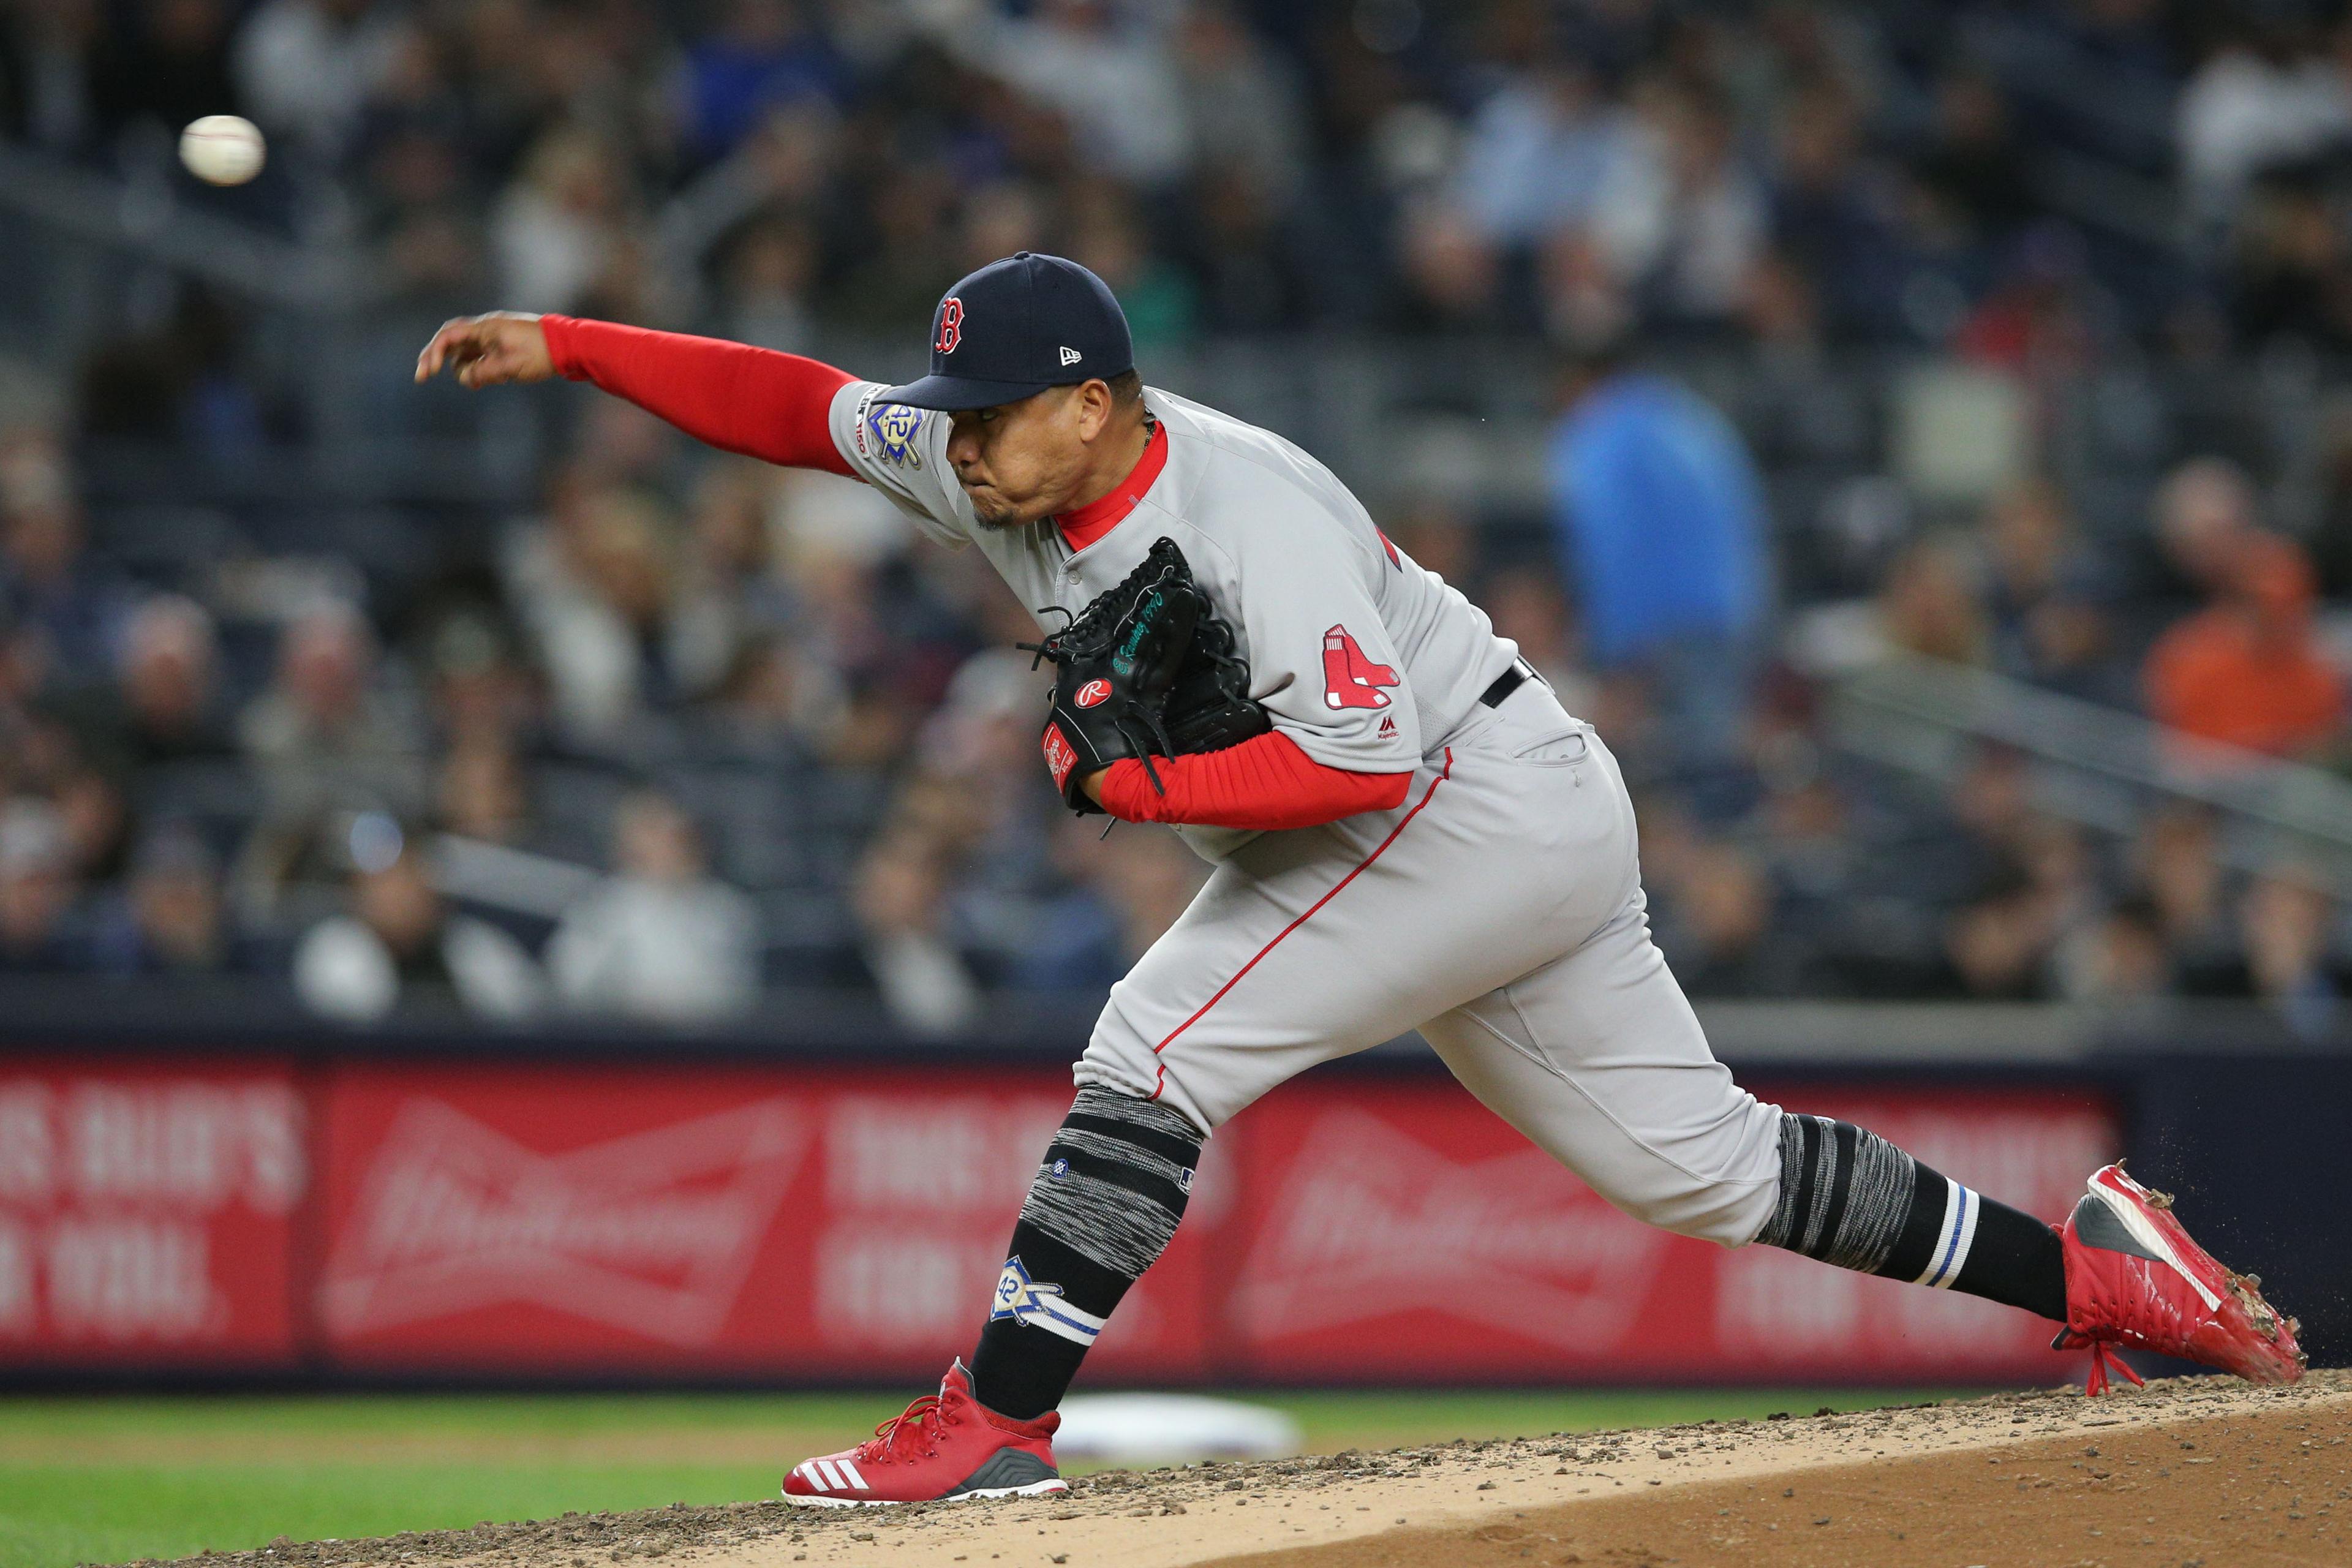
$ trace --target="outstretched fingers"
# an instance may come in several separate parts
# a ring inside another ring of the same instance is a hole
[[[426,344],[417,362],[415,379],[422,384],[446,369],[453,369],[460,384],[473,388],[545,379],[554,372],[538,317],[501,311],[446,321]]]
[[[461,368],[459,379],[464,382],[463,367],[482,353],[478,336],[481,323],[474,319],[457,319],[446,322],[436,331],[419,355],[414,379],[420,384],[428,381],[454,359]]]

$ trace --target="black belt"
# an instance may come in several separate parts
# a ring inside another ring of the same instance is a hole
[[[1527,681],[1541,679],[1523,658],[1494,680],[1478,700],[1481,704],[1490,709],[1496,709]]]

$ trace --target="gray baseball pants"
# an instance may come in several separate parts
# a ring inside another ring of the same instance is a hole
[[[1617,763],[1589,725],[1568,715],[1547,688],[1528,681],[1495,710],[1479,708],[1440,753],[1424,760],[1401,808],[1253,840],[1219,866],[1188,910],[1114,989],[1076,1071],[1076,1080],[1163,1100],[1207,1132],[1296,1073],[1418,1028],[1457,1079],[1482,1101],[1622,1211],[1669,1230],[1736,1247],[1752,1240],[1772,1213],[1780,1180],[1780,1109],[1748,1096],[1712,1056],[1697,1020],[1649,933],[1633,813]]]

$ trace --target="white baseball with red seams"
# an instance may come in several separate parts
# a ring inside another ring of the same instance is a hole
[[[236,115],[215,114],[198,118],[184,128],[179,142],[179,154],[184,166],[198,178],[217,186],[233,186],[247,183],[259,173],[267,158],[266,144],[259,130],[249,121]]]
[[[834,444],[853,468],[942,543],[980,547],[1026,605],[1076,613],[1130,572],[1162,535],[1174,539],[1235,640],[1273,724],[1318,763],[1360,773],[1414,774],[1402,805],[1307,828],[1261,834],[1221,828],[1176,829],[1217,868],[1190,909],[1112,990],[1076,1079],[1166,1101],[1207,1131],[1303,1068],[1419,1028],[1465,1087],[1619,1207],[1663,1227],[1737,1246],[1751,1240],[1771,1213],[1780,1177],[1779,1110],[1743,1092],[1711,1055],[1696,1018],[1649,935],[1637,867],[1633,812],[1616,764],[1595,733],[1531,679],[1491,710],[1478,700],[1517,658],[1481,609],[1391,545],[1348,489],[1321,463],[1282,437],[1154,388],[1144,398],[1167,438],[1166,466],[1123,519],[1076,552],[1051,521],[1004,531],[980,527],[947,459],[948,416],[875,402],[883,386],[853,382],[835,394],[829,414]]]

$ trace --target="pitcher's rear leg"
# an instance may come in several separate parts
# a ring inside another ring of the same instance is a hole
[[[1423,1032],[1465,1086],[1620,1209],[1661,1227],[1736,1247],[1759,1240],[1844,1268],[1982,1297],[2064,1323],[2058,1348],[2094,1348],[2093,1390],[2105,1387],[2110,1346],[2129,1345],[2199,1362],[2263,1382],[2291,1382],[2303,1369],[2294,1322],[2268,1307],[2254,1279],[2221,1267],[2188,1237],[2164,1200],[2109,1167],[2092,1176],[2087,1195],[2062,1227],[1982,1195],[1864,1129],[1826,1118],[1784,1112],[1750,1097],[1712,1057],[1697,1020],[1653,942],[1639,896],[1574,953],[1424,1026]]]

